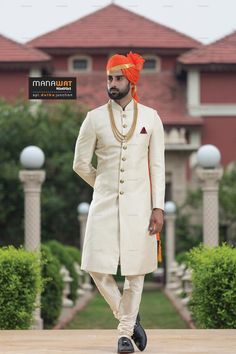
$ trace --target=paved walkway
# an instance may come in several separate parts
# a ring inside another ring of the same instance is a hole
[[[7,331],[0,331],[0,354],[92,354],[117,353],[117,330],[44,330],[40,331],[32,330],[28,330]],[[148,341],[148,345],[143,353],[152,354],[236,354],[236,330],[197,330],[193,329],[185,330],[157,330],[151,329],[147,331]],[[141,352],[135,347],[135,352]]]

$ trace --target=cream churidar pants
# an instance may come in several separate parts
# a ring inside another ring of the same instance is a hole
[[[117,328],[119,333],[118,339],[119,337],[124,336],[131,338],[136,320],[137,315],[139,311],[144,281],[145,274],[141,275],[125,276],[125,279],[122,296],[113,275],[95,272],[89,272],[95,283],[99,291],[109,305],[115,317],[119,320],[119,324]]]

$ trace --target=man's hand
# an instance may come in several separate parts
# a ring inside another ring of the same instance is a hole
[[[164,220],[164,213],[162,209],[154,208],[152,211],[152,213],[150,219],[149,228],[148,228],[150,235],[158,233],[156,232],[161,232],[163,226]]]

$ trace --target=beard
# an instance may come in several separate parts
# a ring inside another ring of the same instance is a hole
[[[126,87],[126,88],[122,90],[116,89],[118,88],[113,88],[107,89],[107,91],[109,98],[113,99],[114,100],[119,100],[123,98],[129,93],[130,89],[130,82],[129,82]]]

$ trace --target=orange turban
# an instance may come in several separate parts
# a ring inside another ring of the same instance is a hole
[[[129,52],[126,56],[117,54],[114,55],[109,59],[106,67],[108,75],[115,71],[120,70],[121,70],[123,74],[133,85],[131,93],[133,98],[138,102],[138,98],[136,90],[136,85],[138,81],[140,76],[140,72],[143,67],[144,61],[145,61],[143,57],[136,53]]]

